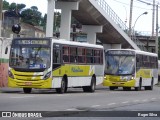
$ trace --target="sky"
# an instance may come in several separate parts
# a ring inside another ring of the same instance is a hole
[[[132,27],[133,27],[135,23],[135,25],[134,29],[137,31],[141,31],[145,33],[146,33],[150,32],[151,34],[152,28],[152,18],[153,10],[152,12],[153,7],[152,5],[148,5],[145,3],[144,2],[151,3],[153,3],[153,0],[133,0],[133,6],[132,23]],[[121,20],[125,22],[126,20],[126,25],[129,26],[130,7],[130,0],[105,0],[107,3],[119,17]],[[22,3],[26,4],[26,8],[30,8],[32,6],[37,6],[39,11],[44,15],[46,12],[47,14],[47,0],[5,0],[10,3],[14,2],[17,3]],[[139,17],[143,12],[148,12],[148,14],[147,15],[143,15],[140,17]],[[156,0],[156,4],[159,4],[158,1],[160,2],[160,0]],[[155,21],[156,19],[156,12],[155,14]],[[158,18],[160,22],[160,15]],[[138,18],[137,22],[135,22],[137,18]],[[145,1],[143,2],[139,2],[141,1]],[[156,20],[155,23],[156,25]],[[160,8],[159,9],[160,11]],[[155,27],[154,28],[155,30]]]

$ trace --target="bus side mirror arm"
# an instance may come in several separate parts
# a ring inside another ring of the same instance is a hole
[[[5,54],[9,53],[8,52],[8,47],[6,47],[5,50]]]

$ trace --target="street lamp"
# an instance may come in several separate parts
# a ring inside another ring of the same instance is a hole
[[[135,30],[134,30],[137,20],[143,15],[149,14],[147,13],[149,12],[145,12],[141,14],[140,14],[137,18],[135,22],[133,27],[132,28],[133,32],[132,37],[133,42],[135,39],[136,41],[135,36]]]
[[[138,19],[143,15],[149,14],[147,13],[149,12],[145,12],[141,14],[137,17],[137,18],[135,22],[133,28],[132,26],[133,30],[134,31],[135,26]]]

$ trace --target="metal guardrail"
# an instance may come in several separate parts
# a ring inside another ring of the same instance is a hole
[[[95,0],[101,8],[105,11],[106,11],[106,12],[111,19],[123,30],[125,31],[129,31],[127,30],[129,29],[126,25],[118,16],[111,8],[107,3],[105,0]]]
[[[111,8],[107,3],[105,0],[95,0],[98,4],[108,15],[123,31],[128,35],[128,31],[129,29],[126,25],[118,16]],[[142,50],[144,50],[144,46],[142,42],[140,42],[137,38],[136,40],[131,37],[131,40],[136,43],[137,46]],[[140,33],[142,32],[137,32]]]

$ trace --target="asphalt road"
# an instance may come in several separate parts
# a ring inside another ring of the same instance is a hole
[[[121,120],[122,117],[125,117],[125,120],[129,119],[132,120],[132,117],[127,117],[127,114],[132,116],[138,117],[139,120],[144,119],[144,115],[138,112],[143,111],[141,112],[146,111],[148,115],[151,112],[156,115],[160,116],[160,87],[154,87],[153,91],[146,90],[138,91],[130,90],[132,91],[123,91],[122,89],[114,90],[116,91],[111,91],[106,87],[101,86],[97,86],[97,89],[95,93],[85,93],[79,88],[73,88],[69,89],[67,93],[63,94],[59,94],[54,91],[56,90],[48,90],[44,89],[42,90],[34,89],[32,93],[30,94],[24,94],[22,90],[23,89],[16,89],[0,88],[0,111],[13,111],[17,112],[34,111],[38,112],[47,111],[47,115],[52,116],[54,116],[56,111],[61,111],[70,112],[64,115],[68,115],[64,118],[58,117],[53,119],[61,120],[62,119],[70,120],[75,119],[76,116],[76,120],[81,119],[79,120],[83,119],[89,115],[89,117],[85,119],[89,120],[92,119],[105,119],[102,117],[104,117],[108,119],[111,117],[106,115],[106,114],[110,114],[112,119],[110,120],[117,120],[115,119]],[[59,116],[63,116],[65,112],[59,112],[58,114]],[[148,120],[153,119],[150,115],[150,117],[146,116]],[[158,120],[160,118],[155,116],[154,115],[154,119]],[[125,114],[120,113],[116,113],[116,111],[124,112]],[[40,119],[52,119],[50,118],[37,118]],[[82,112],[86,112],[83,115]],[[100,117],[97,116],[99,113]],[[107,113],[108,112],[113,112],[111,113]],[[71,118],[69,117],[71,114]],[[71,113],[73,112],[74,114]],[[91,116],[93,115],[94,117]]]

